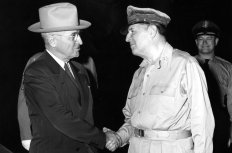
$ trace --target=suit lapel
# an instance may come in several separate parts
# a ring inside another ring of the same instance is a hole
[[[81,97],[83,97],[83,95],[80,83],[75,80],[77,79],[73,79],[75,78],[69,76],[59,64],[53,59],[49,53],[48,54],[46,50],[44,53],[45,56],[44,56],[49,65],[50,69],[52,69],[53,74],[59,77],[57,79],[61,82],[71,81],[75,86],[80,93]],[[78,100],[79,106],[81,106],[81,102],[79,101]],[[75,76],[75,72],[73,72],[74,74]]]
[[[85,118],[89,107],[91,105],[90,103],[92,102],[91,93],[89,86],[88,76],[86,71],[84,69],[79,63],[71,61],[70,64],[71,67],[74,75],[75,77],[75,79],[70,77],[52,57],[45,51],[44,56],[41,58],[46,58],[46,62],[47,61],[49,66],[52,71],[53,75],[58,77],[57,79],[59,80],[56,80],[61,82],[59,83],[70,81],[73,83],[77,90],[80,94],[80,100],[74,103],[78,104],[81,109],[81,117]]]
[[[90,93],[88,77],[86,73],[83,72],[86,72],[82,69],[84,68],[78,67],[78,65],[72,62],[70,62],[70,66],[71,66],[75,76],[75,79],[76,83],[80,86],[81,92],[80,90],[81,94],[81,105],[83,109],[83,111],[84,113],[87,109],[89,105],[89,94],[92,94]]]
[[[75,78],[74,78],[66,73],[65,71],[65,73],[75,85],[80,91],[82,91],[80,82],[79,82],[77,74],[79,71],[80,70],[76,70],[75,71],[74,66],[73,67],[70,61],[70,66],[73,72],[73,74]]]

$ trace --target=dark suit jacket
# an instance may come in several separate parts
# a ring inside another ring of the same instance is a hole
[[[105,134],[100,130],[94,126],[92,111],[92,98],[89,86],[88,76],[84,68],[79,63],[75,62],[70,63],[73,72],[75,76],[75,79],[71,78],[50,55],[45,51],[38,59],[27,68],[24,74],[24,82],[25,94],[29,111],[29,114],[32,126],[32,132],[33,138],[30,147],[30,153],[86,153],[97,150],[94,148],[99,148],[103,149],[105,145]]]

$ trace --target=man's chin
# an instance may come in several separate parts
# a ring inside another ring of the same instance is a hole
[[[78,51],[75,56],[76,57],[80,57],[78,56],[80,55]]]
[[[211,53],[211,51],[207,49],[202,49],[200,52],[203,54],[207,54]]]
[[[73,53],[73,57],[76,58],[74,57],[79,57],[79,54],[80,56],[79,50],[75,50]]]
[[[132,54],[136,56],[137,56],[137,52],[134,50],[132,50]]]
[[[137,56],[143,58],[143,56],[137,52],[133,52],[132,50],[132,54],[135,56]]]

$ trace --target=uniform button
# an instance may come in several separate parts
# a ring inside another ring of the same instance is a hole
[[[145,92],[142,94],[145,95]]]
[[[138,111],[138,114],[142,113],[140,112],[142,111]]]
[[[146,76],[149,77],[149,74]]]

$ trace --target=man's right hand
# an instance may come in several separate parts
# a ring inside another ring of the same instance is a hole
[[[29,151],[30,147],[31,140],[22,140],[22,145],[25,149]]]
[[[105,132],[106,136],[106,148],[111,151],[113,152],[114,151],[119,147],[121,142],[120,143],[120,139],[117,137],[117,133],[116,133],[113,131],[109,129],[104,128],[103,131]]]

